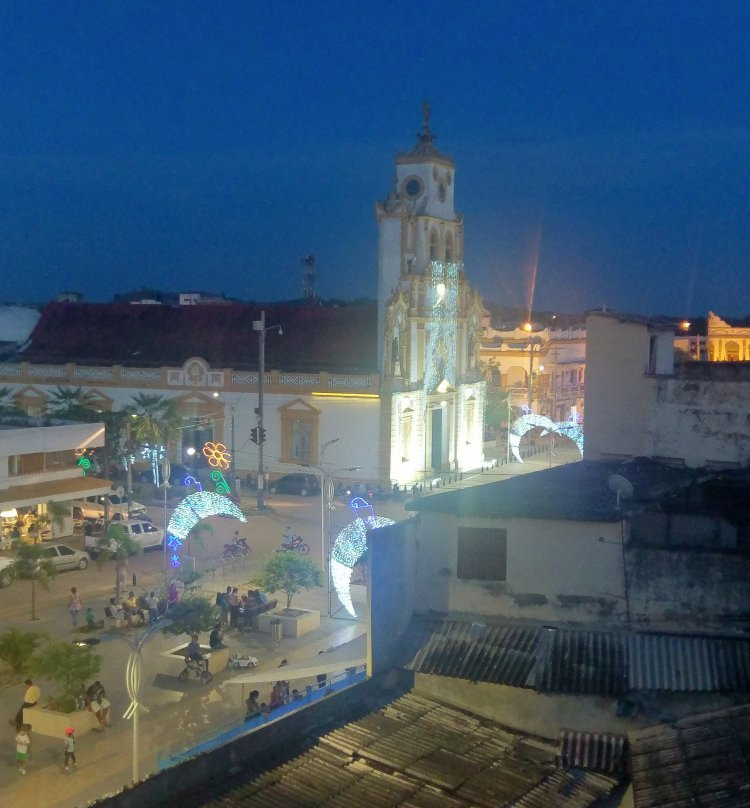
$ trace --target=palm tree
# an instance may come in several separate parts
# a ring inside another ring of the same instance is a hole
[[[49,414],[68,419],[85,422],[92,421],[97,414],[95,410],[96,398],[90,391],[85,390],[81,387],[71,388],[58,386],[51,394],[47,405]]]
[[[14,397],[15,391],[10,386],[0,387],[0,417],[12,416],[22,414],[16,403]]]
[[[101,566],[108,560],[112,559],[116,560],[115,569],[116,576],[115,585],[116,598],[120,598],[120,589],[129,556],[142,553],[143,549],[141,544],[130,537],[124,530],[122,526],[114,522],[108,525],[106,533],[97,540],[96,549],[96,557],[97,565]]]
[[[57,572],[56,568],[52,561],[44,557],[45,548],[39,544],[21,543],[18,554],[18,559],[12,566],[14,575],[31,580],[31,620],[37,620],[36,611],[36,583],[41,584],[46,590],[49,586],[49,580],[55,576]]]
[[[175,410],[173,402],[160,395],[141,393],[133,396],[133,404],[128,407],[127,411],[130,417],[126,424],[126,432],[128,471],[128,492],[132,491],[132,458],[136,450],[146,448],[150,450],[152,465],[156,469],[158,460],[167,455],[167,450],[180,434],[180,418]]]

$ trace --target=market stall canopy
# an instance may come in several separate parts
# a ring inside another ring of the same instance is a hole
[[[367,635],[363,634],[358,637],[331,650],[306,660],[297,661],[286,666],[247,673],[228,680],[227,684],[243,684],[266,683],[282,679],[290,681],[295,679],[312,678],[319,674],[332,674],[351,667],[358,667],[366,664],[366,645]]]
[[[68,478],[43,481],[0,489],[0,510],[6,510],[12,508],[31,506],[52,501],[63,501],[77,499],[102,494],[107,494],[111,489],[111,481],[87,476],[77,476]]]

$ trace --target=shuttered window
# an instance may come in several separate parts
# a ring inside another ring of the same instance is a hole
[[[505,581],[507,569],[507,531],[503,529],[471,528],[464,527],[458,529],[457,579]]]

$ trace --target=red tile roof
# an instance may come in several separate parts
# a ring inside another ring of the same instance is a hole
[[[274,331],[267,335],[265,361],[266,369],[306,372],[375,372],[377,368],[377,305],[373,302],[338,305],[244,304],[205,304],[194,306],[134,305],[114,303],[54,303],[47,305],[20,359],[36,363],[117,364],[135,366],[180,366],[191,356],[200,356],[215,368],[258,368],[258,332],[253,331],[253,323],[265,309],[267,326],[282,325],[283,336]]]

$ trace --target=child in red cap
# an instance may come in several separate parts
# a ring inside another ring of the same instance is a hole
[[[75,751],[76,747],[75,735],[73,727],[68,727],[65,732],[64,749],[64,770],[68,773],[71,760],[75,770],[77,764]]]

